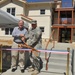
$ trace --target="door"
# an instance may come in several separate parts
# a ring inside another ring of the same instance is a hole
[[[59,31],[59,42],[68,43],[72,42],[71,41],[71,28],[60,28]]]

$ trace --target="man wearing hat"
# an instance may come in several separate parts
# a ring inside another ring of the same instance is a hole
[[[37,27],[37,21],[36,20],[32,20],[31,25],[31,29],[30,27],[28,36],[25,36],[25,38],[28,38],[27,43],[28,45],[36,49],[38,49],[42,48],[42,38],[41,40],[42,33],[39,27]],[[38,62],[37,64],[32,64],[31,67],[29,67],[28,71],[32,71],[34,72],[30,75],[37,75],[40,71],[40,65],[39,67],[37,66]],[[37,53],[35,50],[34,52],[38,54],[38,55],[37,56],[33,53],[31,51],[30,55],[31,53],[30,59],[31,63],[35,63],[37,62],[34,62],[33,58],[34,59],[37,61],[40,59],[39,58],[39,53]],[[39,64],[40,64],[41,63],[39,63]],[[38,60],[37,60],[37,59],[38,59]]]

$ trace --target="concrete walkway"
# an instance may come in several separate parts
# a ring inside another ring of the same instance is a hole
[[[31,75],[32,72],[28,72],[26,69],[24,73],[21,73],[20,69],[18,68],[15,72],[11,72],[11,69],[10,69],[5,72],[1,74],[0,75]],[[64,75],[64,73],[56,72],[45,71],[41,71],[38,75]]]

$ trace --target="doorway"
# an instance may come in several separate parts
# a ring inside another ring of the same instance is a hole
[[[71,41],[71,28],[60,28],[59,31],[59,42],[68,43],[72,42]]]

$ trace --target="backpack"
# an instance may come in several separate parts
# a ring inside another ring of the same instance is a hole
[[[42,57],[35,57],[37,58],[31,57],[33,60],[32,64],[33,68],[37,68],[38,71],[40,72],[40,71],[43,67],[43,62],[41,58]]]

